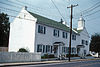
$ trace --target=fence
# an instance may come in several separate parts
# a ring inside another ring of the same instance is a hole
[[[0,62],[24,62],[37,61],[41,61],[41,53],[34,53],[20,52],[0,52]]]

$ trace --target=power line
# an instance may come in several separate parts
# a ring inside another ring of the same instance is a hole
[[[53,0],[50,1],[54,4],[54,5],[56,9],[57,9],[59,13],[62,17],[64,19],[65,21],[65,19],[58,8],[54,2]]]
[[[11,9],[0,7],[7,10],[14,11],[19,13],[19,11]],[[17,7],[15,6],[10,4],[4,3],[2,1],[2,5],[3,4],[10,6]],[[38,10],[36,10],[32,9],[37,13],[39,13],[45,15],[44,13],[40,13],[40,11]],[[58,15],[50,14],[49,15],[49,16],[53,16],[58,17]],[[22,11],[21,13],[23,13]],[[0,1],[0,3],[1,3],[1,2]],[[46,15],[47,15],[47,14],[46,13]]]
[[[10,3],[12,3],[17,5],[23,7],[23,5],[12,1],[10,0],[6,0]]]
[[[38,10],[47,11],[45,12],[49,11],[45,9],[40,7],[34,6],[31,4],[25,2],[19,1],[21,0],[16,0],[17,2],[22,4],[26,5],[32,9],[34,9],[34,8]]]
[[[39,7],[32,6],[31,4],[19,1],[20,0],[15,0],[19,3],[14,3],[16,4],[22,6],[23,3],[25,6],[25,4],[29,6],[29,8],[33,9],[31,10],[36,10],[34,9],[35,7],[37,11],[36,12],[38,11],[40,14],[46,15],[48,14],[43,14],[46,12],[42,13],[44,12],[40,13],[41,10],[48,12],[46,9],[43,9]],[[50,15],[53,16],[57,17],[59,16],[54,14],[50,13],[52,14],[49,13],[49,17]],[[7,0],[10,2],[12,1]],[[11,2],[13,3],[15,2]],[[19,4],[20,2],[21,4]],[[49,11],[50,11],[50,10],[49,9]]]
[[[100,19],[100,15],[99,17],[95,17],[87,20],[87,21],[91,21],[96,19]]]
[[[22,8],[23,7],[14,6],[14,5],[2,2],[0,2],[2,4],[3,4],[14,7],[18,8]]]
[[[85,11],[80,12],[82,13],[85,13],[90,12],[95,9],[99,7],[100,7],[100,1],[98,2],[89,8],[84,10]],[[99,5],[98,6],[98,4],[99,4]]]
[[[97,8],[100,7],[100,1],[96,3],[90,7],[84,10],[79,13],[76,14],[76,16],[80,15],[81,14],[86,14],[91,12]],[[77,18],[73,17],[76,19],[79,19]]]
[[[100,10],[98,10],[94,12],[84,16],[85,17],[90,16],[94,14],[99,12]]]

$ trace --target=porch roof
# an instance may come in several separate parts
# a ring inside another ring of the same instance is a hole
[[[55,45],[66,45],[62,42],[54,42],[56,43],[52,43]]]

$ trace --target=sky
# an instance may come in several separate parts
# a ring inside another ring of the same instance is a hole
[[[65,21],[69,26],[70,20],[70,9],[68,8],[66,8],[72,4],[73,5],[79,4],[77,5],[79,6],[74,7],[73,10],[73,28],[77,28],[78,20],[81,16],[82,14],[82,16],[85,20],[85,26],[90,36],[95,33],[100,33],[100,29],[99,31],[100,27],[100,0],[0,0],[0,10],[1,14],[3,12],[8,14],[10,19],[10,20],[8,21],[13,22],[14,19],[18,14],[24,6],[27,6],[27,10],[29,11],[43,16],[54,20],[59,22],[61,19],[62,17],[63,21]]]

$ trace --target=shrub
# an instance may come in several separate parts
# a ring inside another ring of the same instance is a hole
[[[28,50],[24,48],[21,48],[17,51],[20,52],[28,52]]]
[[[71,54],[70,58],[71,57],[80,57],[76,54]],[[66,54],[66,57],[69,57],[69,54]]]
[[[44,59],[49,58],[55,58],[54,54],[49,54],[51,55],[45,54],[43,54],[45,55],[40,57]]]
[[[54,54],[51,54],[47,57],[51,58],[55,58]]]

